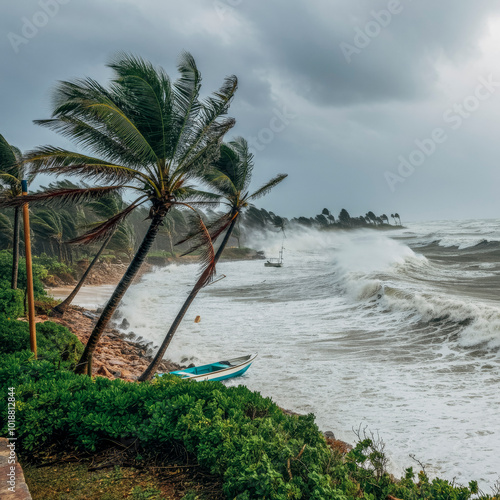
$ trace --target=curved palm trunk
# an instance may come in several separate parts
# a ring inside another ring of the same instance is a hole
[[[83,274],[78,283],[68,297],[62,302],[52,310],[58,313],[63,314],[64,312],[71,303],[83,285],[90,272],[94,266],[97,262],[101,254],[108,244],[112,237],[114,233],[113,233],[107,237],[92,261]]]
[[[138,381],[146,381],[151,379],[156,372],[170,343],[180,324],[185,314],[196,296],[202,287],[203,277],[198,280],[175,319],[166,336],[155,357],[146,370],[140,377]],[[237,220],[237,215],[231,223],[225,235],[224,239],[218,249],[214,259],[214,263],[217,263],[224,249],[228,242]]]
[[[124,275],[106,305],[90,336],[83,353],[75,369],[75,373],[84,375],[87,371],[89,356],[93,355],[97,345],[104,330],[116,309],[119,303],[138,272],[150,249],[160,228],[162,221],[166,213],[155,215],[147,232],[139,248]]]
[[[20,223],[19,212],[20,208],[16,207],[14,213],[14,224],[13,247],[13,261],[12,270],[11,289],[17,289],[18,272],[19,262],[19,237]]]

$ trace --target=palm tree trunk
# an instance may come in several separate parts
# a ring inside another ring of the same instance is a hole
[[[93,355],[97,345],[104,330],[125,293],[133,281],[142,264],[146,258],[160,228],[160,226],[166,214],[161,213],[155,215],[147,232],[138,250],[121,280],[106,305],[90,336],[83,353],[75,369],[75,373],[82,374],[86,374],[89,355]]]
[[[197,282],[179,312],[170,328],[166,336],[155,357],[146,370],[140,377],[138,381],[146,381],[151,379],[156,372],[170,343],[180,324],[185,314],[196,296],[202,287],[203,277],[201,277]],[[233,219],[225,235],[224,239],[218,249],[214,259],[215,264],[217,263],[222,253],[228,242],[237,220],[239,213]]]
[[[63,302],[56,306],[53,310],[58,313],[63,314],[83,285],[90,272],[94,266],[97,262],[99,257],[111,239],[114,233],[112,233],[106,239],[95,256],[93,260],[87,268],[80,279],[78,283],[70,294]]]
[[[172,234],[169,234],[168,239],[169,237],[169,242],[171,254],[172,257],[175,257],[175,253],[173,245],[173,241]]]
[[[19,233],[20,225],[19,212],[20,208],[16,207],[14,213],[14,220],[13,251],[13,259],[12,272],[11,289],[17,289],[18,272],[19,262]]]

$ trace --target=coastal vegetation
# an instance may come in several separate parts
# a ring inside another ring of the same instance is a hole
[[[81,467],[114,468],[115,477],[103,486],[102,498],[166,498],[161,488],[116,493],[123,468],[152,470],[197,467],[218,486],[205,494],[196,483],[188,485],[193,490],[173,492],[175,498],[287,499],[448,500],[488,499],[473,480],[466,487],[407,468],[404,477],[396,480],[388,471],[382,444],[369,435],[361,434],[354,448],[321,434],[312,415],[290,415],[269,399],[244,387],[227,387],[218,382],[196,383],[170,376],[152,378],[182,317],[196,295],[213,277],[215,266],[231,239],[244,240],[243,232],[266,229],[284,232],[288,226],[309,226],[324,230],[391,226],[388,216],[371,213],[354,218],[343,208],[336,219],[327,208],[314,218],[301,217],[289,220],[250,204],[283,181],[287,174],[279,174],[255,191],[249,190],[254,161],[243,138],[222,142],[235,120],[225,117],[237,86],[236,76],[227,78],[220,89],[207,99],[200,100],[201,76],[191,55],[182,54],[179,66],[180,78],[172,84],[164,71],[139,58],[122,54],[109,64],[115,75],[107,88],[90,79],[59,83],[55,91],[53,117],[37,122],[69,138],[88,152],[78,153],[51,146],[37,148],[23,155],[1,137],[0,146],[2,196],[0,270],[0,387],[4,395],[15,391],[15,410],[3,406],[0,415],[0,435],[7,436],[11,430],[9,415],[15,414],[17,451],[31,478],[35,478],[37,468],[77,461]],[[202,263],[201,273],[154,360],[138,382],[89,375],[88,364],[114,311],[148,255],[161,251],[174,255],[176,244],[180,254],[196,253]],[[37,323],[38,359],[31,353],[28,323],[21,319],[25,309],[26,265],[19,253],[19,208],[30,202],[35,253],[34,272],[35,297],[40,311],[65,313],[74,294],[58,306],[46,295],[42,281],[52,274],[77,276],[74,262],[88,259],[75,293],[101,257],[122,258],[130,263],[84,346],[67,328],[49,320]],[[67,180],[55,182],[35,193],[21,196],[19,183],[30,166],[30,177],[39,173],[79,177],[79,184]],[[221,213],[213,209],[221,202],[225,208]],[[390,216],[401,225],[398,213]],[[216,252],[212,243],[222,240]],[[39,498],[50,499],[45,491]]]
[[[195,189],[189,182],[200,177],[219,155],[219,145],[225,133],[234,126],[234,118],[224,118],[237,87],[237,79],[233,76],[226,78],[221,88],[205,101],[200,100],[201,75],[192,56],[185,52],[180,59],[178,69],[181,76],[173,85],[164,71],[141,59],[127,54],[121,54],[108,65],[114,72],[113,83],[107,89],[91,79],[59,83],[54,92],[54,108],[51,119],[36,122],[72,139],[76,144],[85,146],[89,153],[82,154],[50,146],[35,149],[24,157],[36,173],[49,173],[57,175],[75,175],[101,184],[79,188],[50,189],[37,194],[14,198],[6,205],[15,206],[56,200],[60,203],[96,200],[112,193],[126,190],[134,192],[136,197],[120,212],[92,228],[82,235],[72,239],[72,243],[89,243],[106,239],[131,212],[146,202],[149,206],[149,227],[126,271],[103,310],[86,345],[81,358],[75,369],[77,373],[86,373],[89,361],[104,330],[120,301],[141,267],[168,213],[175,206],[191,207],[217,199],[213,195]],[[197,221],[207,241],[202,282],[206,285],[211,279],[215,270],[210,239],[202,220],[199,216]]]
[[[46,463],[58,463],[62,466],[77,457],[84,466],[88,457],[101,457],[103,468],[121,467],[124,463],[133,468],[169,467],[173,460],[178,470],[184,462],[195,464],[220,481],[220,490],[202,498],[274,499],[305,498],[321,500],[361,498],[379,500],[393,497],[403,499],[469,500],[474,494],[483,499],[492,498],[479,492],[475,481],[465,487],[440,479],[430,479],[423,470],[417,473],[410,466],[402,479],[397,480],[386,471],[386,459],[379,441],[365,434],[352,449],[333,439],[325,439],[315,424],[313,416],[286,415],[273,401],[241,386],[228,387],[216,382],[195,383],[169,376],[138,384],[98,377],[92,378],[75,374],[71,369],[83,347],[66,329],[48,322],[39,327],[41,343],[41,360],[34,360],[29,349],[29,337],[26,323],[2,317],[2,326],[13,333],[3,336],[1,344],[0,387],[6,393],[8,387],[16,387],[16,435],[22,446],[22,461],[32,471]],[[7,412],[4,408],[0,415],[1,435],[7,434]],[[99,463],[92,462],[93,468],[100,468]]]

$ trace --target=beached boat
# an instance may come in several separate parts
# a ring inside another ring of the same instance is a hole
[[[249,355],[209,364],[170,372],[169,374],[173,374],[183,378],[199,381],[219,381],[235,377],[240,376],[246,372],[258,354]]]
[[[264,263],[265,267],[283,267],[283,247],[282,247],[279,253],[279,258],[270,258]]]

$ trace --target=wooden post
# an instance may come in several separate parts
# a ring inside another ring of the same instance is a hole
[[[28,313],[30,337],[30,348],[37,360],[36,328],[35,319],[34,292],[32,266],[31,245],[30,237],[29,210],[28,204],[23,204],[23,211],[24,225],[25,247],[26,262],[27,284],[28,306]],[[22,180],[22,194],[27,195],[28,193],[27,180]]]

